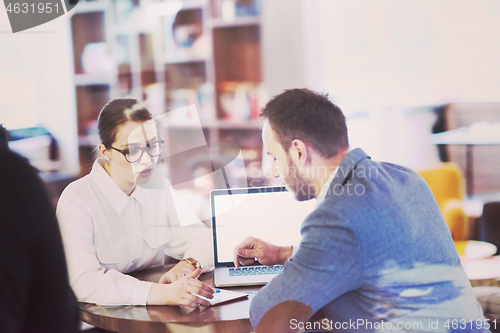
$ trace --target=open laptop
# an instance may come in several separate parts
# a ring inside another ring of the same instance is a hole
[[[213,238],[215,267],[214,272],[214,283],[216,287],[223,287],[249,285],[264,285],[280,272],[281,266],[264,266],[256,262],[249,266],[241,266],[236,270],[233,263],[233,249],[248,236],[256,237],[276,245],[287,246],[298,245],[301,239],[300,226],[307,215],[315,209],[316,200],[312,200],[301,202],[295,200],[292,194],[288,192],[284,186],[277,187],[267,187],[215,190],[211,192],[211,199]]]

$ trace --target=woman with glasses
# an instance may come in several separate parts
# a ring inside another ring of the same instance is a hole
[[[178,204],[166,178],[155,173],[155,167],[164,146],[164,140],[158,136],[154,120],[148,110],[133,98],[121,98],[110,101],[102,110],[98,119],[98,128],[100,140],[98,147],[98,157],[88,175],[70,184],[61,195],[57,210],[68,266],[70,281],[78,300],[105,305],[120,304],[143,305],[149,304],[182,305],[193,307],[210,304],[193,293],[212,299],[213,289],[195,278],[201,273],[212,269],[211,245],[209,232],[200,222],[192,224],[193,220],[185,221],[191,214]],[[163,276],[158,283],[140,281],[124,273],[164,264],[166,255],[182,260]]]

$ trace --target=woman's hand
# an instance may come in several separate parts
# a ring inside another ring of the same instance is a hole
[[[147,302],[148,305],[180,305],[195,308],[199,307],[201,305],[206,306],[210,306],[209,302],[197,296],[199,295],[209,299],[213,298],[214,291],[211,287],[196,278],[201,274],[201,269],[197,268],[190,273],[182,277],[171,283],[165,284],[153,284],[148,297]]]
[[[163,284],[171,283],[176,281],[182,277],[187,275],[195,271],[195,267],[191,264],[185,261],[181,261],[178,263],[171,269],[161,277],[158,283]]]

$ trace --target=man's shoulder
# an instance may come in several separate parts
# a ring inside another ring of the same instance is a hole
[[[373,160],[370,155],[366,153],[363,149],[359,148],[355,148],[348,153],[345,157],[340,166],[344,169],[348,170],[350,169],[356,172],[368,172],[372,169],[374,171],[378,169],[393,173],[400,173],[413,176],[418,175],[415,171],[408,167],[401,165],[389,162],[379,161]],[[344,176],[346,173],[344,170]]]
[[[371,183],[383,185],[384,188],[389,189],[410,190],[410,186],[414,190],[423,189],[425,182],[419,174],[411,168],[401,165],[389,162],[383,162],[375,161],[370,158],[364,158],[357,163],[353,169],[350,181],[357,183],[367,184]]]
[[[313,217],[324,216],[334,217],[338,219],[345,218],[349,221],[374,217],[378,214],[386,214],[397,209],[405,208],[409,202],[426,202],[433,197],[425,182],[415,171],[407,167],[392,163],[374,161],[359,148],[347,155],[347,163],[342,163],[345,169],[339,169],[338,174],[331,184],[325,199],[318,207]],[[408,199],[408,203],[404,199]]]
[[[333,228],[352,229],[352,220],[349,216],[349,212],[352,207],[348,201],[346,201],[347,205],[343,204],[344,200],[335,200],[339,198],[334,198],[328,197],[309,214],[302,223],[302,232],[306,231],[310,227]]]
[[[401,178],[420,178],[416,172],[409,168],[404,166],[388,162],[381,162],[373,160],[370,156],[360,148],[357,148],[350,151],[344,158],[338,169],[332,184],[340,184],[334,186],[344,186],[349,181],[385,181],[392,177]]]

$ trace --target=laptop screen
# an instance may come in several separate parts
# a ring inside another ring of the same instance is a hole
[[[259,188],[250,188],[212,191],[211,196],[213,234],[214,238],[214,257],[217,264],[232,265],[234,248],[248,236],[256,237],[276,245],[287,246],[299,244],[301,239],[300,230],[301,225],[306,216],[315,209],[316,199],[302,202],[295,200],[292,194],[287,191],[285,187],[263,187]]]

